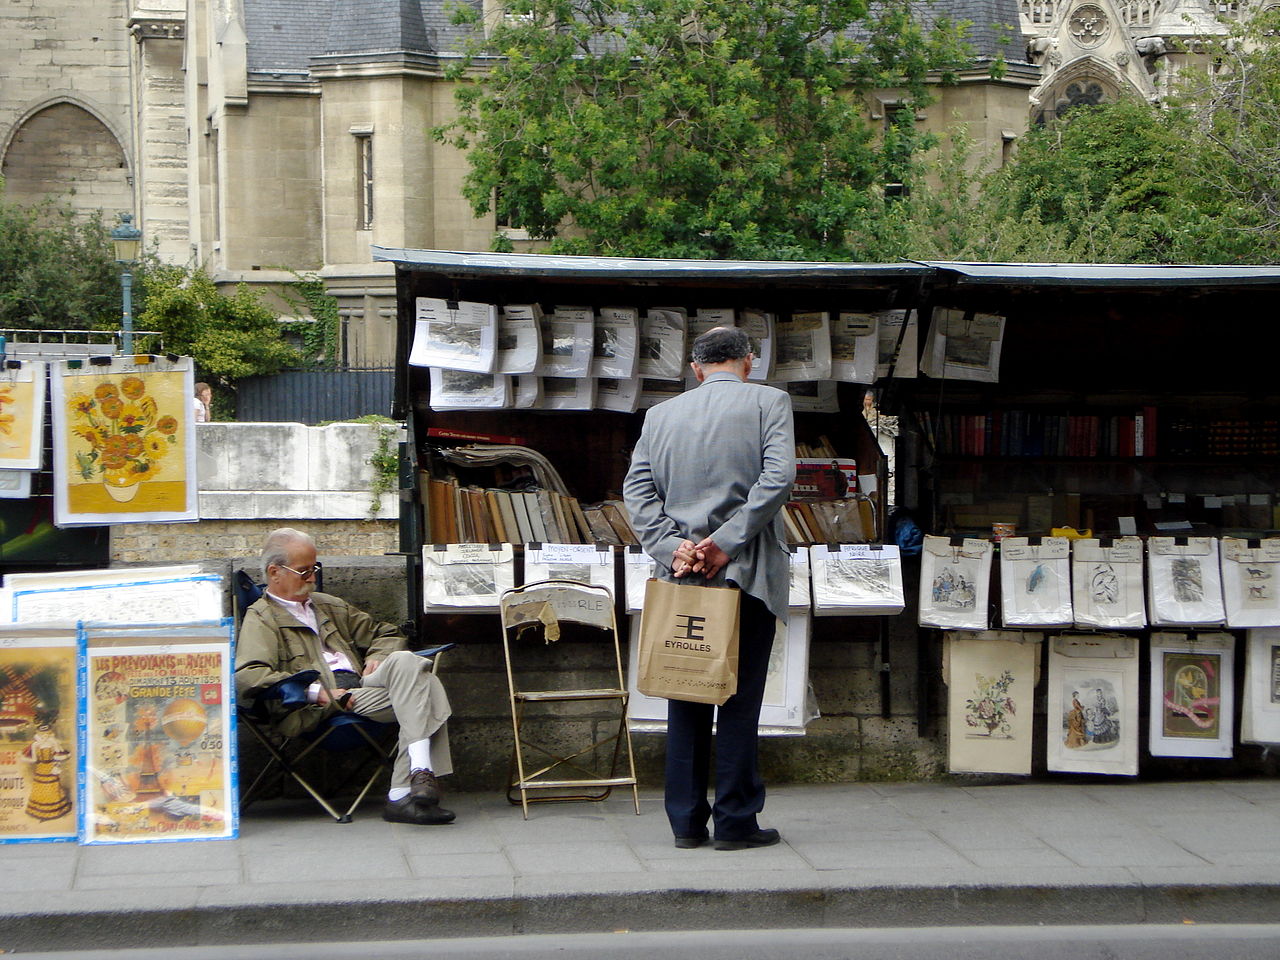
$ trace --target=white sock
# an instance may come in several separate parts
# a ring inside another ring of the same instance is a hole
[[[430,739],[423,739],[409,743],[407,747],[411,770],[431,769]]]
[[[410,791],[410,787],[393,787],[389,789],[387,797],[389,802],[395,802],[400,800],[409,795]]]

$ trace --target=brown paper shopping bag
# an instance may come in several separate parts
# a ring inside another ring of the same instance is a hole
[[[649,696],[721,705],[737,691],[739,640],[739,591],[734,588],[687,585],[651,578],[646,585],[641,627],[637,687],[641,693]]]

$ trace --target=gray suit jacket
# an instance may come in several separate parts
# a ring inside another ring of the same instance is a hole
[[[775,388],[741,381],[729,372],[711,374],[699,387],[649,409],[624,485],[625,501],[633,524],[646,552],[657,562],[660,577],[670,579],[674,551],[684,538],[697,542],[709,536],[732,560],[711,583],[735,582],[744,592],[763,601],[777,618],[786,621],[790,563],[780,511],[790,494],[795,474],[793,417],[789,395]],[[691,575],[680,582],[708,583],[700,575]]]

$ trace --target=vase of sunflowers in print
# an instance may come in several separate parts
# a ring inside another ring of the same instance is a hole
[[[118,383],[104,381],[98,384],[91,395],[83,393],[72,397],[69,402],[73,433],[89,444],[89,451],[76,452],[77,467],[83,480],[100,477],[108,494],[118,502],[132,501],[144,481],[156,478],[162,470],[162,462],[177,441],[178,420],[171,415],[159,416],[156,401],[147,394],[146,382],[138,376],[126,376]]]

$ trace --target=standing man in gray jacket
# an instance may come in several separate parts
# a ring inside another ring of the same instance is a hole
[[[753,359],[745,330],[719,326],[697,337],[692,348],[692,366],[700,386],[649,410],[623,488],[634,529],[663,579],[714,585],[733,585],[741,589],[738,691],[718,708],[714,807],[707,800],[714,706],[670,699],[668,710],[665,804],[677,848],[699,847],[709,839],[707,820],[713,816],[715,849],[734,850],[770,845],[780,841],[778,830],[760,828],[756,817],[764,805],[765,791],[758,767],[758,722],[776,620],[787,620],[789,558],[779,511],[790,495],[795,474],[793,419],[789,395],[779,389],[747,382]]]

